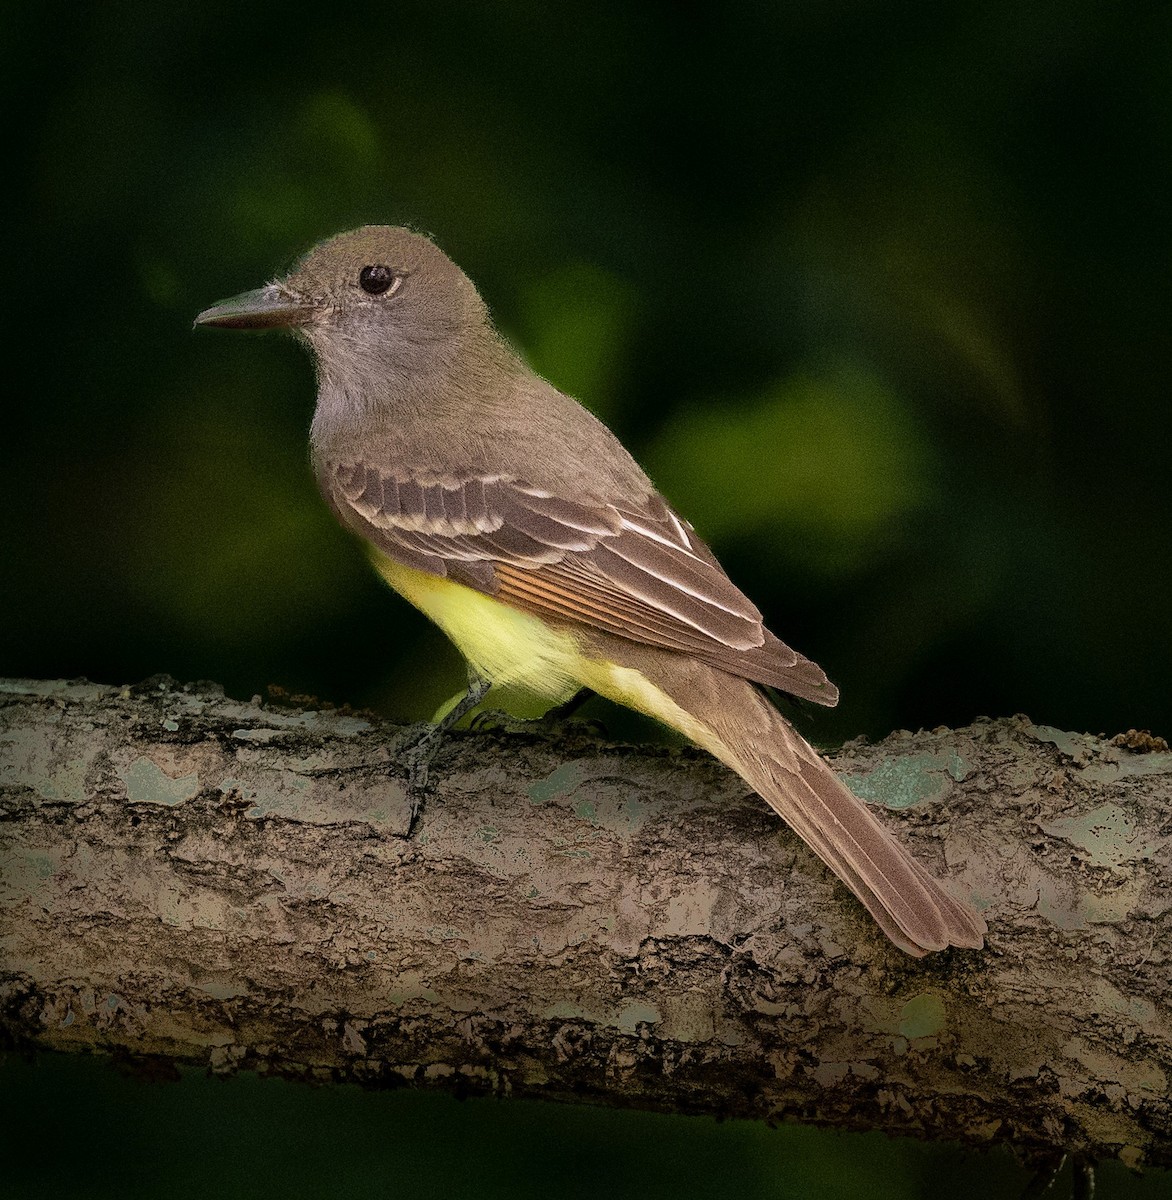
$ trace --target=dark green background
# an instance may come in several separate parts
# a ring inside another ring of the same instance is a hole
[[[3,310],[8,378],[3,430],[0,673],[132,681],[157,672],[218,680],[245,698],[272,684],[419,719],[459,685],[461,665],[440,637],[382,588],[318,501],[305,461],[312,388],[309,360],[288,340],[190,331],[193,314],[216,298],[261,284],[321,237],[364,221],[406,222],[433,234],[479,283],[499,322],[541,372],[591,405],[616,429],[786,639],[822,663],[844,692],[839,710],[809,718],[806,732],[823,740],[1016,712],[1079,731],[1172,730],[1168,396],[1172,12],[1166,4],[801,2],[688,5],[605,0],[580,8],[533,3],[241,4],[116,2],[8,4],[0,14],[7,167]],[[738,1194],[749,1195],[847,1194],[874,1174],[899,1178],[899,1195],[930,1194],[930,1153],[690,1121],[402,1097],[391,1099],[188,1082],[168,1092],[83,1078],[107,1116],[106,1167],[154,1195],[139,1118],[173,1106],[150,1140],[151,1172],[218,1171],[219,1105],[238,1113],[221,1158],[262,1178],[306,1157],[303,1188],[280,1175],[285,1195],[327,1195],[332,1171],[353,1194],[395,1192],[400,1155],[417,1155],[410,1191],[510,1195],[623,1191],[633,1177],[647,1196],[665,1147],[696,1195],[718,1195],[751,1154]],[[71,1168],[54,1178],[53,1194],[106,1194],[88,1167],[95,1143],[64,1134],[52,1106],[76,1092],[56,1065],[30,1076],[11,1064],[5,1073],[36,1120],[20,1144]],[[498,1165],[457,1184],[436,1165],[470,1141]],[[944,1154],[949,1168],[1005,1180],[1003,1167]],[[336,1141],[306,1134],[347,1112]]]

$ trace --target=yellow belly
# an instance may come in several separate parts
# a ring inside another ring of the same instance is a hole
[[[713,734],[640,672],[629,667],[587,656],[571,632],[551,626],[538,617],[521,611],[459,583],[406,567],[379,553],[372,552],[374,564],[382,578],[443,630],[478,673],[499,686],[520,688],[558,704],[572,697],[583,686],[609,699],[642,712],[675,729],[705,748],[712,749]]]
[[[581,686],[577,667],[584,660],[575,637],[564,631],[554,629],[535,616],[525,613],[464,585],[406,567],[376,552],[373,556],[376,568],[385,581],[439,626],[479,674],[499,686],[520,688],[559,703],[570,698]]]

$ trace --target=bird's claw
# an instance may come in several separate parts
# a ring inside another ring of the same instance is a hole
[[[444,730],[438,725],[425,725],[397,747],[397,757],[407,765],[407,791],[410,804],[410,813],[406,836],[411,837],[423,808],[429,791],[431,763],[439,747]]]

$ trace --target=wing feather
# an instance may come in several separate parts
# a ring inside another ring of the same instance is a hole
[[[626,506],[569,500],[521,480],[470,472],[466,478],[420,476],[353,461],[329,465],[321,478],[324,490],[343,520],[389,556],[417,570],[456,579],[518,607],[557,621],[589,626],[636,641],[693,655],[726,671],[827,705],[837,702],[837,691],[819,668],[766,631],[760,612],[727,577],[708,548],[656,493],[640,504]]]

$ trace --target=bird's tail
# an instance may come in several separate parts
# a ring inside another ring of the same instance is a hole
[[[690,660],[677,670],[678,658],[663,651],[642,655],[636,670],[672,702],[664,710],[650,713],[683,732],[744,778],[850,888],[897,947],[916,957],[951,946],[981,948],[987,928],[983,919],[966,904],[947,893],[837,777],[821,757],[752,683]],[[631,696],[617,697],[631,704]]]

